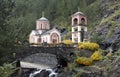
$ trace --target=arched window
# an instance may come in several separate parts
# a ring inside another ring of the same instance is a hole
[[[38,43],[42,42],[41,41],[41,38],[38,38]]]
[[[41,30],[42,28],[42,23],[41,25]]]
[[[83,24],[85,24],[85,19],[83,18],[81,18],[81,24],[85,25]]]
[[[76,17],[74,20],[74,25],[77,25],[78,23],[78,19]]]

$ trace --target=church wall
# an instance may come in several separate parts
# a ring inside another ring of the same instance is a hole
[[[29,36],[29,43],[34,43],[34,35],[33,31],[32,31]]]
[[[38,21],[40,20],[36,21],[36,28],[37,30],[42,29],[50,29],[50,26],[49,21]]]
[[[50,35],[42,35],[41,38],[41,43],[45,42],[50,43]]]
[[[29,43],[34,43],[34,36],[29,36]]]

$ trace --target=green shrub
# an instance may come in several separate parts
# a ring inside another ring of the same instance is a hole
[[[3,64],[3,66],[0,66],[0,77],[8,77],[15,71],[14,67],[10,64]]]

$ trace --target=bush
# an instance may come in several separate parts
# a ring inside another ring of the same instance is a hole
[[[10,64],[3,64],[3,66],[0,66],[0,77],[8,77],[15,71],[14,67]]]
[[[75,61],[79,64],[86,65],[87,66],[92,65],[93,61],[91,58],[81,57],[80,57]]]
[[[63,43],[68,45],[72,45],[74,43],[70,40],[63,40]]]
[[[100,51],[95,51],[91,56],[90,58],[94,61],[94,60],[98,61],[96,60],[102,60],[102,55]]]
[[[79,43],[78,46],[79,49],[91,50],[94,51],[99,49],[99,45],[96,43],[84,42],[83,43]]]

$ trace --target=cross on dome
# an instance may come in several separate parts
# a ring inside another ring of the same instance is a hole
[[[44,10],[42,13],[42,17],[44,17]]]
[[[78,11],[79,13],[80,9],[78,6]]]

